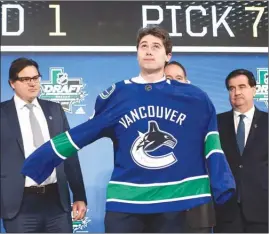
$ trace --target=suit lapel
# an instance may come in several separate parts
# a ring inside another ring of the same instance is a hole
[[[240,156],[240,152],[237,144],[236,136],[234,122],[234,118],[233,111],[228,112],[229,114],[229,116],[227,116],[227,128],[228,134],[226,136],[228,137],[227,142],[231,142],[230,143],[231,148],[235,150],[235,153],[239,156]]]
[[[50,135],[50,137],[54,135],[53,119],[51,110],[50,109],[48,104],[47,106],[47,102],[45,102],[40,99],[38,99],[38,101],[41,107],[46,119]]]
[[[255,110],[253,118],[251,125],[249,134],[247,140],[244,151],[243,155],[246,152],[249,147],[250,147],[255,135],[256,130],[257,132],[258,124],[257,125],[259,118],[261,114],[259,110],[256,107]]]
[[[15,135],[16,139],[23,154],[24,156],[24,149],[22,137],[21,131],[19,123],[18,117],[14,100],[14,98],[13,97],[10,101],[9,106],[8,104],[6,112],[7,114],[7,121],[8,121],[11,132]]]

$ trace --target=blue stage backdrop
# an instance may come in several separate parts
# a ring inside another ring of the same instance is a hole
[[[39,63],[42,76],[42,90],[40,97],[60,102],[65,109],[71,128],[85,121],[92,115],[96,96],[105,89],[115,82],[138,75],[139,69],[135,53],[128,53],[5,53],[1,55],[1,102],[11,98],[13,93],[8,84],[8,72],[10,64],[14,59],[23,56],[31,58],[35,60]],[[225,87],[224,81],[228,73],[234,69],[243,68],[251,70],[255,75],[259,85],[256,106],[262,110],[267,111],[266,99],[268,101],[268,58],[267,54],[184,54],[174,53],[172,59],[181,62],[186,68],[188,77],[192,84],[196,85],[206,92],[212,100],[218,113],[230,110],[230,105],[228,99],[228,93]],[[78,222],[73,222],[74,232],[104,232],[104,227],[103,223],[105,208],[106,187],[110,178],[113,166],[112,142],[108,139],[102,139],[86,147],[79,152],[79,156],[83,173],[87,193],[88,203],[88,210],[86,218]]]

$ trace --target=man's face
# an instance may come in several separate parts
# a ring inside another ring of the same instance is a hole
[[[235,77],[230,79],[228,83],[229,91],[229,97],[231,105],[236,109],[240,108],[249,109],[253,106],[253,97],[255,96],[256,88],[256,86],[252,87],[249,85],[248,78],[244,75],[239,75]]]
[[[161,39],[152,35],[145,35],[140,41],[138,48],[137,56],[138,60],[141,70],[148,71],[146,72],[151,72],[163,69],[165,64],[165,62],[169,61],[171,57],[171,54],[166,55],[166,53],[165,48]]]
[[[36,98],[40,90],[40,82],[37,78],[36,80],[32,79],[29,82],[29,78],[35,78],[39,77],[39,74],[37,70],[34,66],[28,66],[18,73],[18,80],[11,82],[11,85],[15,92],[17,96],[18,96],[23,100],[27,102],[32,102],[33,99]],[[24,81],[20,80],[22,79],[26,79],[24,78],[28,78],[28,82],[27,79]]]
[[[177,65],[173,64],[166,66],[164,71],[167,78],[169,79],[176,80],[180,82],[187,83],[187,80],[184,74],[184,72],[182,68]]]

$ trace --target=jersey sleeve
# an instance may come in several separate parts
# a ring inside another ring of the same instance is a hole
[[[46,180],[50,175],[55,167],[56,167],[67,158],[75,156],[75,153],[87,145],[109,134],[110,130],[122,114],[123,109],[121,109],[121,105],[113,104],[110,99],[110,95],[105,92],[106,96],[98,95],[96,102],[96,111],[94,116],[89,120],[69,130],[54,137],[34,151],[25,161],[22,170],[22,174],[31,178],[39,184]]]
[[[100,115],[106,115],[107,119],[111,117],[111,115],[115,115],[115,111],[116,111],[119,109],[116,96],[117,96],[116,91],[116,84],[112,84],[112,86],[105,90],[97,96],[95,103],[94,112],[90,119],[92,119]],[[112,130],[114,129],[105,128],[99,133],[99,137],[110,137],[112,134]]]
[[[221,146],[217,124],[217,118],[215,108],[209,98],[207,98],[209,111],[209,120],[207,126],[204,142],[204,157],[205,157],[209,175],[210,179],[211,188],[214,199],[217,204],[223,204],[233,196],[235,192],[235,187],[236,187],[234,178]]]

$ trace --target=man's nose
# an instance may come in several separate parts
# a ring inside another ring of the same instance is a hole
[[[241,93],[241,92],[240,88],[236,88],[235,91],[235,95],[240,95]]]
[[[33,86],[37,85],[36,84],[36,83],[32,78],[28,83],[28,85]]]
[[[152,51],[151,48],[147,48],[146,55],[152,55]]]

